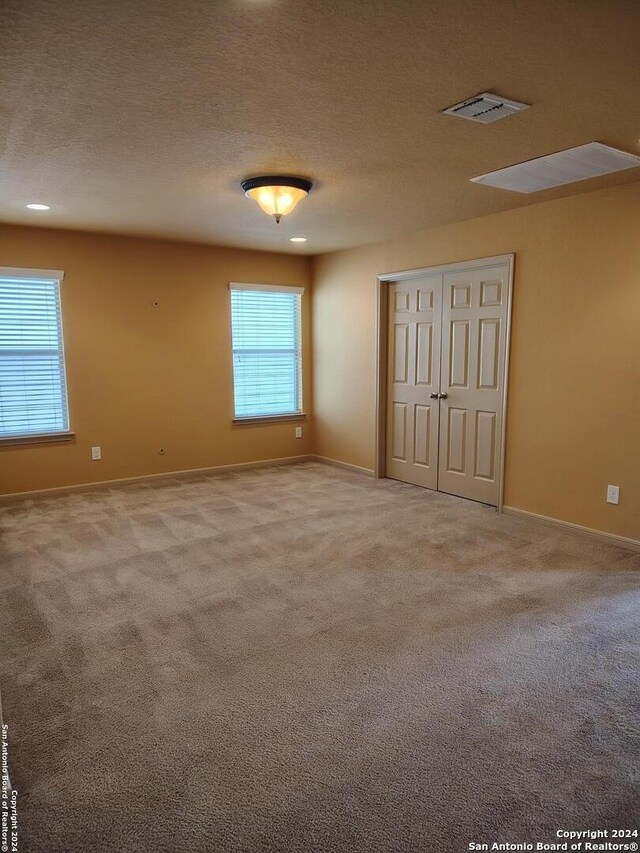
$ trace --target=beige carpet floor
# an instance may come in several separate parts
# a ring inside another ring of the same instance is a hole
[[[37,853],[188,851],[315,853],[459,853],[472,841],[553,842],[556,829],[631,828],[640,818],[638,693],[640,601],[640,557],[590,540],[498,514],[486,507],[392,481],[376,481],[315,462],[232,474],[106,489],[23,503],[1,510],[2,690],[13,782],[18,791],[22,850]]]

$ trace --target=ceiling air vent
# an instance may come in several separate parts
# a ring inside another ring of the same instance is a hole
[[[443,110],[444,113],[484,124],[488,124],[527,109],[530,105],[506,99],[492,93],[486,92]]]
[[[640,166],[640,157],[596,142],[592,142],[587,144],[530,160],[469,179],[474,182],[520,193],[531,193],[621,171],[627,169]]]

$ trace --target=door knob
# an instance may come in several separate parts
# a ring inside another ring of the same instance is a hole
[[[438,393],[432,392],[434,393],[430,393],[429,397],[432,399],[438,399],[439,395]]]
[[[438,399],[447,399],[448,397],[448,393],[444,392],[442,393],[440,393],[437,395]]]

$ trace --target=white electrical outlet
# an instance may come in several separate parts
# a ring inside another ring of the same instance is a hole
[[[302,438],[303,430],[301,426],[295,428],[295,438],[297,439]]]
[[[620,487],[615,485],[608,485],[607,488],[607,498],[606,496],[607,503],[616,505],[619,504],[619,499]]]
[[[101,460],[101,447],[99,446],[95,446],[91,448],[91,457],[93,461],[96,461]]]

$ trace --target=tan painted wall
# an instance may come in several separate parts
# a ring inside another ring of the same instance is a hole
[[[233,427],[232,374],[228,281],[242,281],[309,286],[308,258],[165,241],[3,225],[0,229],[0,266],[63,269],[66,275],[61,287],[71,426],[77,437],[72,443],[0,448],[0,494],[134,476],[305,454],[312,449],[311,422],[304,424],[304,439],[294,439],[294,424]],[[305,409],[311,410],[310,296],[303,296],[304,384]],[[90,446],[101,445],[103,460],[91,462]]]
[[[376,274],[516,252],[516,264],[508,409],[505,504],[626,537],[640,539],[640,182],[628,185],[540,204],[418,233],[396,240],[322,256],[315,260],[313,303],[314,335],[314,419],[318,454],[369,468],[374,468],[375,420],[375,346]],[[621,501],[618,507],[605,504],[607,483],[621,486]]]

